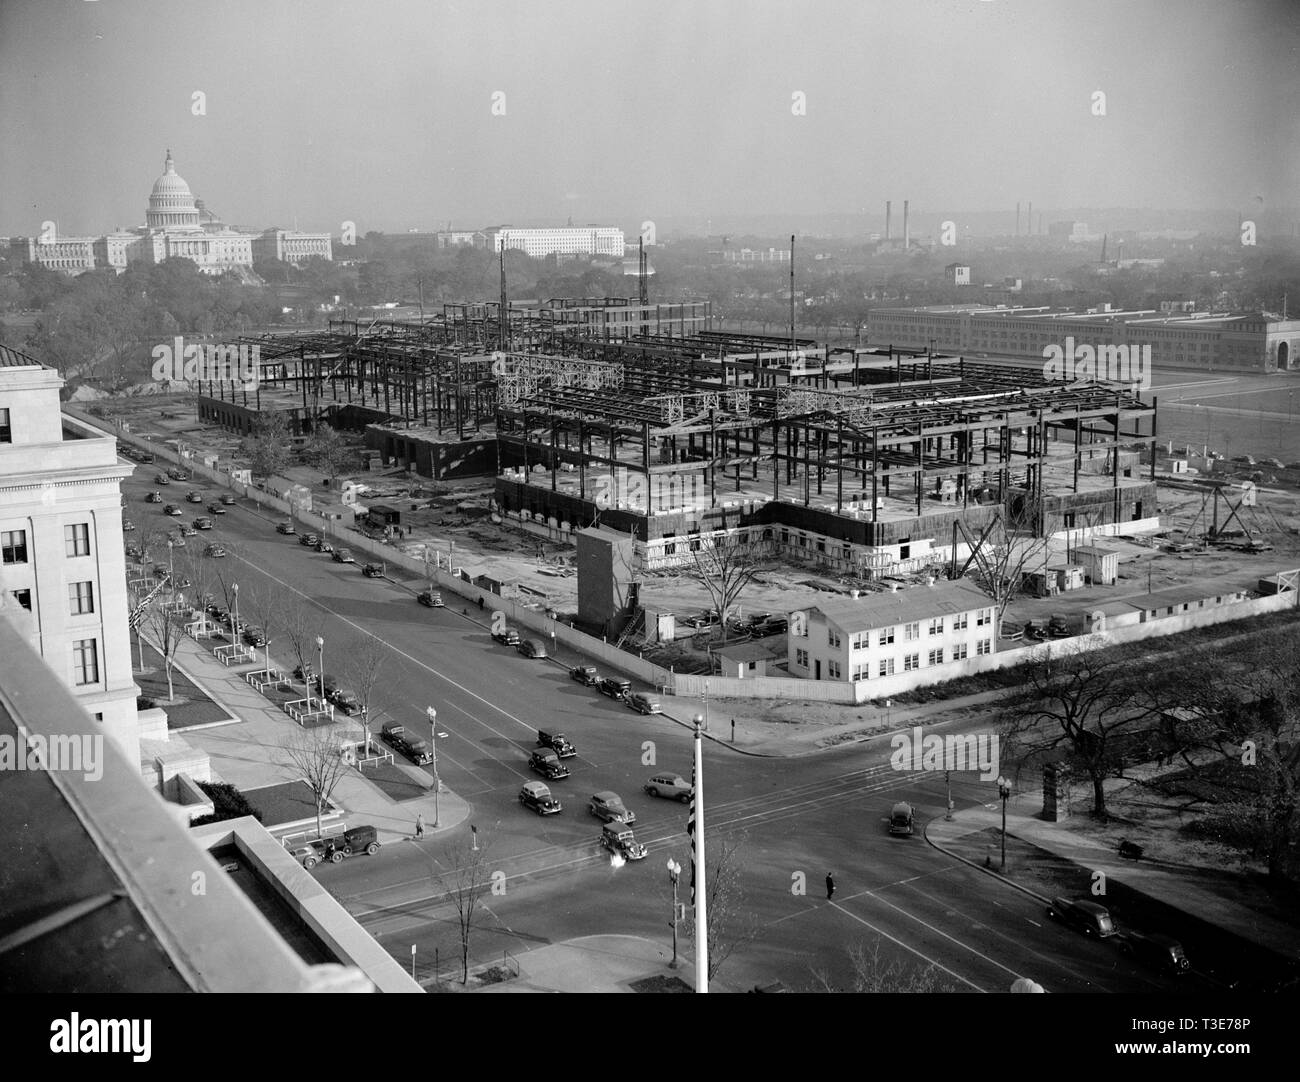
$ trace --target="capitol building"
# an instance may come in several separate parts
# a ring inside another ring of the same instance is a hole
[[[53,223],[45,222],[40,238],[11,238],[11,253],[25,263],[38,263],[50,269],[75,274],[94,269],[113,268],[119,273],[132,263],[158,264],[169,258],[190,258],[202,272],[215,275],[231,272],[251,281],[253,264],[277,259],[297,265],[312,257],[332,260],[332,239],[329,233],[307,233],[271,228],[258,233],[245,233],[231,228],[194,197],[188,184],[177,172],[169,149],[162,174],[155,183],[149,197],[145,226],[94,237],[59,237]]]

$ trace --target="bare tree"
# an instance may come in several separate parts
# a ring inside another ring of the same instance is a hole
[[[366,753],[369,753],[371,740],[370,727],[371,709],[374,692],[378,684],[384,664],[389,656],[389,647],[376,636],[367,634],[360,645],[352,651],[346,663],[345,674],[348,681],[353,687],[360,703],[360,717],[363,729]]]
[[[1015,494],[1008,498],[1006,505],[996,509],[995,516],[979,534],[973,537],[960,526],[971,552],[961,572],[974,565],[978,583],[992,598],[996,612],[995,628],[999,630],[1007,607],[1023,590],[1025,572],[1037,569],[1045,560],[1049,543],[1044,534],[1043,512],[1040,502],[1025,494]]]
[[[491,876],[486,863],[487,844],[479,841],[476,846],[467,839],[461,839],[450,846],[446,852],[447,871],[441,878],[441,885],[456,911],[461,949],[462,971],[462,984],[467,984],[470,940],[477,919],[480,900],[489,888]]]
[[[269,678],[271,670],[269,652],[270,643],[282,630],[286,621],[286,600],[284,592],[271,580],[253,580],[242,592],[243,611],[263,632],[265,639],[265,674]]]
[[[321,834],[321,819],[325,807],[347,768],[346,761],[331,729],[327,728],[299,729],[282,747],[291,762],[299,772],[312,793],[316,807],[317,835]]]
[[[691,549],[694,576],[707,591],[717,610],[722,626],[722,642],[726,642],[728,616],[744,591],[767,564],[765,542],[751,537],[751,531],[741,530],[698,541],[698,547]]]
[[[309,700],[315,683],[312,673],[316,650],[315,640],[319,632],[320,620],[316,610],[297,594],[286,595],[282,616],[282,628],[284,637],[289,646],[306,686]]]
[[[155,644],[162,658],[168,684],[168,701],[174,700],[173,669],[176,653],[183,633],[165,606],[155,603],[146,612],[143,623],[156,640]]]
[[[812,991],[868,993],[914,993],[953,992],[957,990],[952,984],[944,980],[940,971],[933,963],[921,968],[910,967],[897,959],[886,961],[881,958],[881,940],[878,936],[869,947],[860,941],[847,948],[851,969],[850,983],[847,987],[835,986],[823,969],[811,968],[814,985]]]
[[[708,976],[711,981],[719,969],[739,948],[755,939],[760,930],[757,920],[746,906],[741,878],[741,840],[723,840],[714,844],[706,843],[706,932],[708,948]],[[687,938],[694,940],[696,934],[694,919],[687,919]]]
[[[1071,646],[1071,653],[1053,657],[1050,645],[1036,659],[1025,665],[1022,687],[1005,708],[1001,732],[1002,752],[1021,767],[1064,753],[1071,765],[1087,774],[1093,789],[1093,816],[1104,821],[1107,817],[1104,780],[1120,773],[1132,739],[1150,728],[1160,709],[1153,703],[1143,700],[1140,691],[1146,667],[1139,651],[1132,648],[1102,649],[1100,640],[1090,639]]]
[[[201,557],[193,551],[188,549],[181,565],[184,576],[190,580],[190,589],[194,607],[199,613],[200,633],[206,632],[207,616],[206,607],[213,599],[214,575],[210,561]]]

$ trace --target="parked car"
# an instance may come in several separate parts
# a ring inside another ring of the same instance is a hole
[[[191,537],[197,535],[197,530],[193,525],[186,523],[188,524],[181,524],[178,528],[179,532],[182,537]]]
[[[419,766],[430,762],[432,758],[427,742],[401,725],[388,723],[382,726],[382,734],[385,740],[396,749],[407,755]]]
[[[244,642],[253,647],[262,647],[266,645],[268,640],[263,629],[256,625],[245,624],[243,628],[242,635]]]
[[[517,630],[508,627],[498,631],[492,631],[492,638],[499,643],[510,646],[518,646],[520,642],[520,638]]]
[[[181,480],[185,478],[185,474],[178,467],[169,467],[166,471],[166,475],[173,480]]]
[[[185,548],[186,544],[183,533],[178,532],[177,534],[169,535],[168,540],[169,545],[173,548]]]
[[[890,834],[906,836],[910,835],[914,832],[913,819],[914,815],[912,806],[906,802],[901,801],[894,804],[891,810],[888,829]]]
[[[539,781],[528,781],[522,787],[519,794],[519,800],[522,805],[542,815],[556,814],[562,811],[562,806],[560,801],[552,796],[548,786],[544,783]]]
[[[336,562],[345,563],[355,563],[355,558],[350,550],[344,547],[335,548],[331,558]]]
[[[137,560],[143,558],[143,551],[140,545],[133,543],[125,546],[125,555],[129,558]]]
[[[185,496],[185,501],[192,503],[203,503],[203,496],[198,492],[194,490],[189,490]]]
[[[154,478],[155,483],[161,486],[166,486],[170,484],[170,479],[166,474],[158,473]]]
[[[346,688],[336,687],[331,690],[327,687],[325,697],[338,709],[349,716],[361,712],[362,704],[356,693]]]
[[[221,515],[226,513],[225,507],[219,503],[214,502],[207,505],[207,509],[211,515]]]
[[[321,537],[314,546],[317,552],[322,553],[330,554],[334,552],[334,546],[327,540]]]
[[[625,860],[635,861],[643,859],[648,855],[645,846],[636,841],[632,829],[624,822],[614,821],[604,823],[599,840],[600,845],[611,853]]]
[[[624,701],[631,708],[644,715],[649,715],[662,713],[662,707],[658,700],[648,693],[634,692],[627,695]]]
[[[1117,933],[1115,939],[1120,950],[1156,970],[1177,976],[1186,973],[1190,968],[1190,962],[1180,942],[1172,937],[1160,934],[1126,930]]]
[[[605,677],[598,680],[597,687],[602,694],[615,699],[625,699],[631,692],[631,681],[626,679],[613,677]]]
[[[183,515],[183,512],[179,506],[172,504],[166,504],[163,510],[163,513],[168,516],[175,517],[179,517]]]
[[[219,500],[220,504],[228,506],[235,505],[236,501],[235,497],[231,494],[225,493],[220,496]]]
[[[377,829],[372,826],[360,826],[345,831],[342,835],[325,840],[323,858],[339,864],[343,859],[363,852],[371,856],[379,851],[380,845],[377,839]]]
[[[600,791],[591,797],[589,803],[589,810],[592,814],[605,821],[620,821],[629,825],[635,823],[636,819],[635,814],[626,808],[618,794],[612,791]]]
[[[226,557],[227,553],[226,550],[222,545],[216,544],[209,544],[205,549],[205,556],[216,558]]]
[[[667,773],[663,773],[652,776],[643,787],[646,793],[652,796],[678,800],[685,803],[690,801],[692,789],[690,783],[678,775]]]
[[[362,570],[365,577],[379,578],[384,576],[384,568],[381,564],[368,563],[363,566]]]
[[[444,607],[443,597],[439,591],[431,590],[424,590],[416,597],[419,603],[428,607]]]
[[[542,659],[547,658],[547,650],[543,641],[538,638],[528,638],[519,642],[516,647],[519,653],[529,658]]]
[[[304,533],[299,536],[299,544],[305,546],[315,546],[319,541],[319,536],[314,533]]]
[[[1104,906],[1087,899],[1072,899],[1056,897],[1047,910],[1047,915],[1084,934],[1096,938],[1107,938],[1116,935],[1116,928],[1108,910]]]
[[[596,686],[600,681],[596,668],[593,666],[585,666],[579,665],[570,669],[569,674],[570,678],[586,686]]]
[[[209,530],[213,528],[213,523],[211,518],[207,516],[200,516],[194,520],[193,524],[196,530]]]
[[[529,765],[536,772],[550,779],[559,779],[569,776],[569,770],[561,764],[557,752],[548,748],[535,750],[530,756]]]
[[[156,491],[150,491],[145,498],[145,502],[157,504],[163,502],[163,498],[160,492]]]
[[[155,461],[155,457],[153,453],[146,451],[137,451],[138,461],[144,464],[153,464]]]
[[[282,521],[276,524],[276,532],[283,535],[294,535],[296,531],[294,524],[290,521]]]
[[[576,756],[576,748],[563,733],[544,730],[539,729],[536,742],[538,746],[553,749],[561,759]]]
[[[131,532],[136,530],[137,528],[134,522],[124,519],[122,525],[123,532]]]

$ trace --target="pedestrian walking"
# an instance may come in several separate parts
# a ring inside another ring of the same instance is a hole
[[[832,874],[828,872],[826,876],[826,880],[827,900],[832,900],[835,889],[835,886]]]
[[[424,836],[425,830],[424,822],[422,814],[417,814],[416,824],[415,825],[416,837],[421,838]]]

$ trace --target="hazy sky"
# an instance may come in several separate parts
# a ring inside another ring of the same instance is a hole
[[[233,225],[333,230],[352,219],[361,231],[598,219],[633,229],[644,219],[733,214],[879,213],[892,197],[897,225],[904,197],[918,214],[994,210],[1033,200],[1036,209],[1115,206],[1201,208],[1300,203],[1300,2],[1288,0],[744,0],[0,0],[0,234],[34,234],[46,218],[70,235],[140,224],[167,147],[196,195]],[[1105,92],[1105,116],[1093,116],[1093,91]],[[806,115],[793,115],[793,93],[806,95]],[[206,115],[194,115],[194,92],[205,94]],[[492,114],[495,93],[504,94],[505,116]]]

